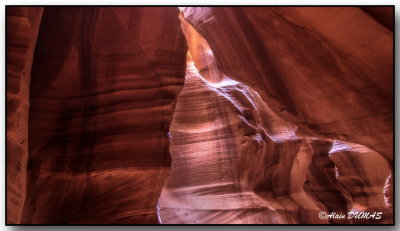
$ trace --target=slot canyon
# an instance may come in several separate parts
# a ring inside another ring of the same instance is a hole
[[[7,106],[6,187],[6,224],[393,224],[394,124],[393,7],[88,7],[25,7],[7,6],[6,11],[6,102]],[[368,214],[368,218],[352,217],[348,214]],[[328,214],[346,214],[345,218],[333,217]]]

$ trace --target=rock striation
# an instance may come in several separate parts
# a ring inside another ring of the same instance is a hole
[[[6,11],[7,27],[6,35],[7,43],[7,50],[6,54],[7,60],[7,76],[6,80],[7,94],[7,160],[6,164],[7,178],[7,215],[6,222],[12,224],[19,223],[21,219],[21,215],[26,195],[27,173],[27,165],[29,156],[28,147],[28,128],[29,106],[30,102],[29,97],[29,86],[31,78],[31,70],[33,59],[33,55],[41,18],[42,17],[43,7],[7,7]]]
[[[392,7],[175,7],[7,7],[7,224],[331,224],[393,224],[393,32]],[[381,213],[379,219],[324,217],[324,214]]]
[[[187,48],[178,18],[179,12],[177,8],[63,7],[46,7],[43,14],[33,65],[30,98],[29,131],[29,157],[27,195],[21,223],[45,224],[50,223],[106,223],[110,224],[127,223],[157,223],[155,207],[170,167],[169,141],[167,135],[174,108],[175,98],[183,86],[186,61]]]
[[[189,51],[185,85],[177,100],[177,106],[171,126],[171,145],[170,149],[172,160],[171,172],[161,195],[158,208],[160,223],[172,224],[324,224],[391,223],[392,212],[385,204],[383,192],[386,180],[390,173],[390,168],[382,156],[364,146],[331,139],[323,139],[299,134],[296,124],[280,118],[260,96],[256,91],[241,83],[231,79],[219,70],[215,62],[214,56],[207,43],[185,19],[181,18],[183,31],[188,39]],[[319,217],[319,212],[345,214],[356,211],[383,212],[384,216],[381,220],[338,219],[323,219]],[[380,176],[374,175],[373,167],[382,169]]]
[[[364,145],[382,154],[391,166],[393,155],[393,32],[378,22],[358,7],[238,7],[186,7],[182,9],[184,18],[207,40],[213,52],[220,71],[256,90],[278,115],[286,120],[296,123],[303,133],[317,137],[343,140]]]

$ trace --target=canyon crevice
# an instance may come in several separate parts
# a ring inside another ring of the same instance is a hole
[[[393,27],[391,7],[203,7],[65,7],[7,7],[7,224],[331,224],[393,224]],[[353,219],[321,218],[321,213],[382,213],[380,219]]]

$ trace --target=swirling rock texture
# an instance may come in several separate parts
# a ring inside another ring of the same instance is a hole
[[[335,141],[332,148],[329,153],[330,158],[336,167],[336,178],[351,195],[352,203],[348,210],[354,212],[359,211],[382,212],[385,220],[390,222],[392,217],[391,202],[387,200],[388,195],[384,195],[384,190],[382,190],[385,186],[389,174],[390,176],[390,169],[385,160],[380,154],[364,146],[339,141]],[[362,223],[366,221],[353,219],[353,223]]]
[[[9,7],[7,11],[8,37],[19,42],[8,43],[7,64],[7,145],[7,223],[43,224],[64,223],[97,224],[137,223],[260,224],[393,224],[393,168],[392,49],[393,23],[390,19],[391,8],[325,7],[183,7],[179,9],[172,7],[63,7],[25,8]],[[382,212],[382,219],[321,219],[320,213]]]
[[[356,7],[299,7],[245,7],[241,8],[225,7],[188,7],[182,9],[185,17],[206,39],[214,53],[218,66],[222,72],[253,88],[267,101],[280,117],[296,123],[302,130],[314,136],[341,139],[368,146],[382,154],[390,163],[393,157],[393,59],[393,32]]]
[[[6,12],[7,22],[7,55],[7,86],[7,161],[6,165],[7,171],[7,223],[19,223],[26,193],[28,152],[28,136],[29,98],[29,93],[30,75],[34,50],[43,9],[42,7],[22,8],[7,8]]]
[[[298,132],[297,124],[281,119],[260,96],[257,92],[245,85],[233,80],[218,70],[214,56],[207,42],[182,18],[182,27],[189,44],[189,57],[185,85],[177,100],[177,106],[171,126],[171,143],[172,169],[160,198],[159,207],[160,220],[164,223],[223,223],[246,224],[264,223],[281,224],[296,224],[337,223],[342,224],[361,223],[356,219],[319,219],[319,212],[344,214],[357,211],[382,212],[386,215],[381,220],[367,221],[367,223],[391,223],[392,212],[385,204],[383,193],[386,179],[390,174],[390,168],[382,156],[364,146],[308,136]],[[372,166],[383,169],[379,178],[375,175]],[[339,155],[348,151],[350,155]],[[352,182],[345,179],[357,178]],[[339,161],[338,156],[344,158]]]
[[[21,223],[156,223],[156,204],[170,167],[169,143],[167,134],[172,116],[175,98],[183,85],[186,61],[187,48],[178,18],[179,12],[177,8],[81,8],[49,7],[44,10],[33,65],[30,98],[29,133],[29,157],[27,193]]]

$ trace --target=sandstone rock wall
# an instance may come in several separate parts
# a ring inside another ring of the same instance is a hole
[[[380,153],[391,163],[393,152],[393,46],[393,32],[357,7],[242,7],[238,8],[228,7],[185,7],[182,14],[208,42],[215,56],[220,71],[233,78],[254,88],[280,117],[296,123],[303,132],[313,136],[339,139],[365,145]]]
[[[175,98],[183,86],[187,46],[178,21],[178,9],[172,8],[64,7],[46,7],[43,14],[33,66],[30,99],[29,136],[29,156],[27,196],[21,223],[156,223],[155,206],[170,167],[169,141],[167,135],[174,108]]]
[[[185,19],[181,18],[183,31],[188,39],[189,51],[185,85],[177,100],[177,105],[171,126],[171,151],[172,161],[171,172],[161,195],[158,208],[160,222],[168,224],[205,224],[325,224],[392,223],[392,212],[389,204],[385,204],[384,187],[392,187],[386,180],[390,173],[390,167],[381,155],[362,145],[352,144],[337,140],[312,136],[298,131],[298,126],[294,123],[279,117],[270,106],[257,92],[244,84],[231,79],[219,70],[213,52],[207,42]],[[383,212],[383,218],[377,220],[341,219],[334,218],[320,219],[319,212],[342,214],[363,211],[373,213]],[[374,173],[378,168],[382,170],[378,174]],[[246,80],[253,79],[249,75]]]
[[[7,224],[138,224],[158,223],[265,224],[322,224],[393,223],[393,62],[393,25],[391,8],[355,7],[160,7],[7,7]],[[382,220],[320,219],[319,213],[344,212],[383,212]]]
[[[41,18],[42,17],[43,7],[21,7],[17,8],[6,8],[7,29],[6,33],[7,45],[7,71],[6,75],[7,89],[7,161],[6,165],[7,173],[7,223],[19,223],[26,194],[27,174],[27,164],[29,156],[28,149],[28,128],[29,106],[30,102],[29,97],[29,86],[31,79],[31,70],[35,46]]]

